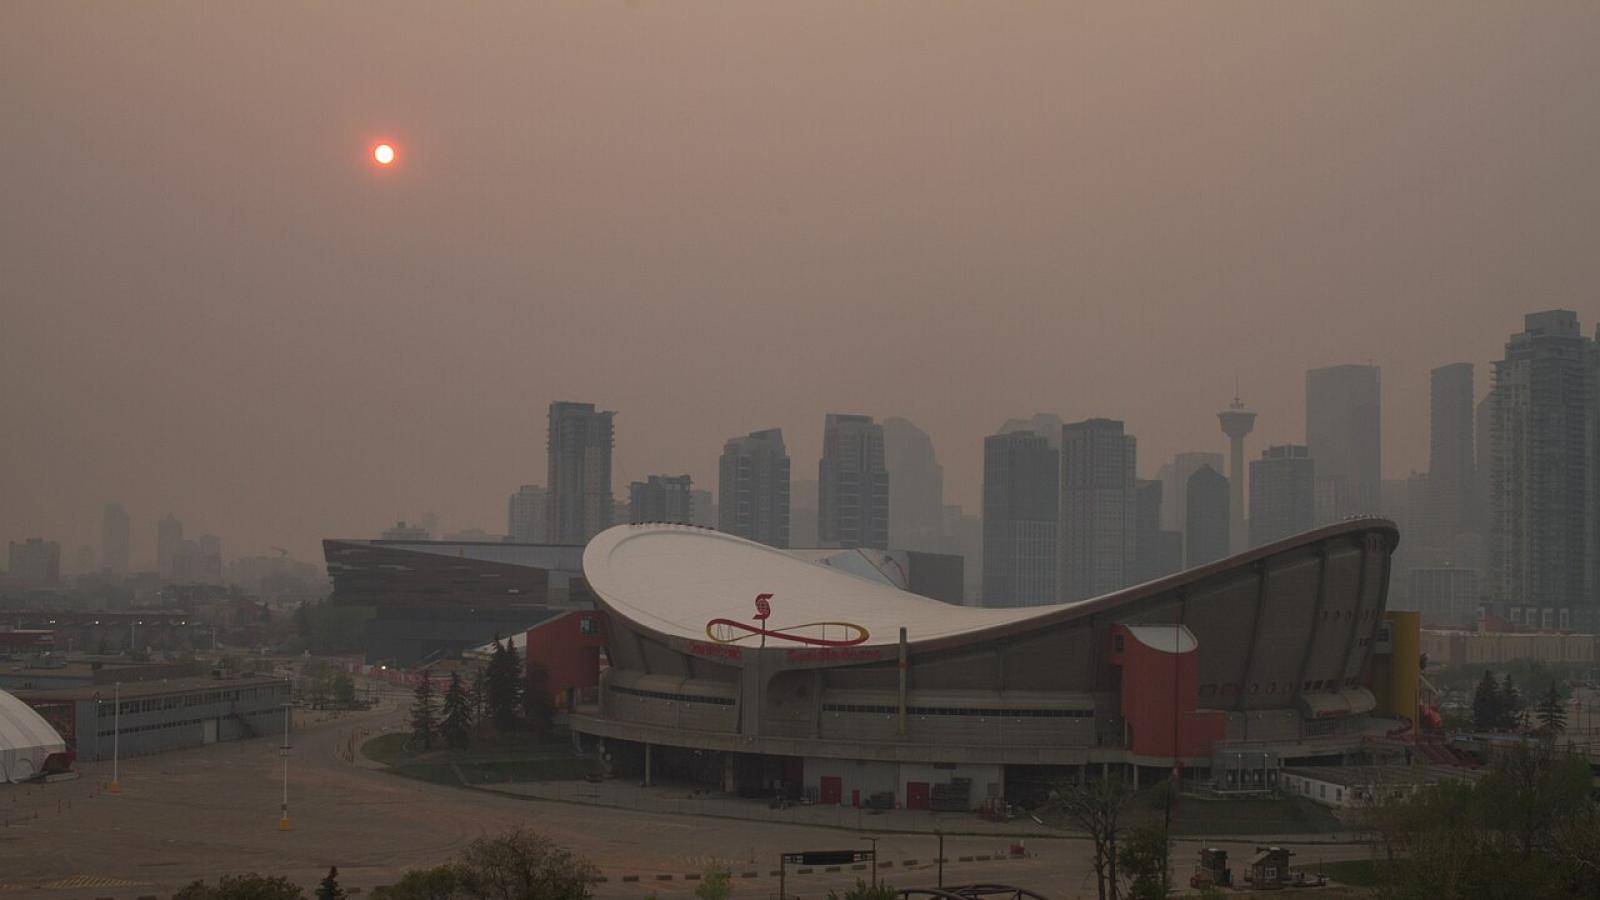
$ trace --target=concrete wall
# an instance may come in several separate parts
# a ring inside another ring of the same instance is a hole
[[[851,805],[853,792],[859,791],[860,800],[864,805],[870,795],[883,791],[896,792],[897,804],[903,805],[904,796],[898,764],[860,760],[847,760],[823,758],[806,758],[804,762],[804,784],[807,789],[820,791],[821,779],[825,777],[839,777],[842,782],[841,804]]]

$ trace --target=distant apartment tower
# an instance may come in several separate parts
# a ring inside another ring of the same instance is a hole
[[[993,607],[1016,607],[1055,603],[1058,597],[1060,452],[1043,435],[1021,429],[989,436],[985,439],[982,523],[982,605]]]
[[[548,495],[544,487],[530,484],[522,486],[508,498],[508,517],[507,534],[509,542],[542,544],[547,543],[548,509]]]
[[[1367,365],[1342,365],[1309,370],[1306,377],[1306,446],[1309,456],[1316,461],[1315,503],[1317,524],[1325,524],[1359,514],[1376,514],[1379,509],[1381,482],[1381,428],[1380,373],[1378,367]]]
[[[1264,449],[1261,458],[1250,463],[1250,514],[1249,521],[1250,545],[1254,547],[1310,530],[1316,526],[1315,503],[1315,463],[1304,445],[1279,445]]]
[[[825,430],[818,482],[819,505],[818,540],[823,547],[864,548],[888,549],[890,476],[886,466],[883,430],[871,417],[860,415],[828,414],[825,420]]]
[[[1596,342],[1582,335],[1576,313],[1564,309],[1527,314],[1523,333],[1513,335],[1505,346],[1505,358],[1493,364],[1491,417],[1489,591],[1493,599],[1517,607],[1550,610],[1557,628],[1590,631],[1600,626],[1595,604],[1596,483],[1600,478],[1596,465],[1600,367]]]
[[[130,518],[121,503],[110,503],[105,506],[103,514],[102,533],[101,567],[113,574],[120,575],[125,574],[130,570],[131,548]]]
[[[1218,470],[1204,464],[1191,475],[1186,486],[1186,519],[1184,531],[1185,568],[1191,568],[1224,558],[1231,552],[1231,484]]]
[[[183,539],[183,525],[173,514],[169,513],[157,522],[156,559],[158,575],[162,581],[170,581],[174,575],[174,563]]]
[[[1122,421],[1095,418],[1063,425],[1061,446],[1060,597],[1066,602],[1113,592],[1131,583],[1136,571],[1136,440],[1125,433]]]
[[[46,587],[60,583],[60,547],[58,542],[34,537],[21,542],[9,542],[8,563],[8,576],[13,583],[30,587]]]
[[[791,528],[791,461],[785,446],[781,429],[767,429],[727,440],[720,458],[718,492],[721,498],[717,523],[718,530],[775,547],[786,548],[790,546]]]
[[[1430,380],[1430,448],[1427,490],[1421,524],[1422,537],[1426,545],[1449,547],[1460,533],[1477,531],[1474,408],[1473,367],[1471,363],[1456,363],[1432,369]]]
[[[691,524],[693,515],[691,477],[686,474],[677,476],[651,475],[643,482],[635,481],[630,484],[629,499],[629,521],[633,523],[660,522]]]
[[[597,411],[594,404],[559,401],[550,404],[548,415],[547,450],[547,541],[559,544],[585,544],[596,534],[613,524],[614,506],[611,477],[614,436],[612,411]]]
[[[883,423],[886,466],[890,476],[889,501],[889,543],[897,549],[943,552],[946,548],[943,531],[944,484],[943,469],[938,461],[929,435],[907,419],[890,416]]]
[[[718,514],[712,490],[697,488],[691,490],[691,505],[692,511],[691,524],[712,528],[716,528],[718,523]]]

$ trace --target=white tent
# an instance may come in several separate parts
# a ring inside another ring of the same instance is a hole
[[[50,724],[28,705],[5,691],[0,691],[0,783],[26,781],[42,773],[47,757],[66,751],[65,743],[60,735]]]

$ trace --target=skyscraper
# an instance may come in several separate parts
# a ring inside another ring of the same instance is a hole
[[[819,543],[825,547],[888,549],[890,476],[886,467],[882,426],[863,415],[827,414],[822,455],[819,464]]]
[[[719,494],[721,498],[717,526],[722,531],[781,548],[790,547],[791,485],[791,461],[786,450],[781,429],[768,429],[728,440],[719,461]]]
[[[890,475],[889,504],[889,542],[893,548],[939,552],[946,548],[943,533],[943,470],[936,457],[930,436],[905,418],[889,417],[882,424],[887,468]]]
[[[1208,465],[1199,468],[1191,475],[1186,486],[1185,556],[1184,566],[1191,568],[1224,558],[1231,552],[1231,483],[1218,471]]]
[[[169,513],[157,522],[156,558],[158,575],[164,581],[170,581],[174,575],[174,562],[183,540],[183,525],[173,514]]]
[[[547,493],[544,487],[530,484],[522,486],[508,498],[508,514],[507,539],[514,543],[546,543],[548,519]]]
[[[1162,528],[1182,533],[1185,529],[1188,479],[1201,467],[1208,466],[1220,473],[1224,470],[1223,455],[1216,452],[1186,451],[1174,454],[1173,461],[1158,468],[1158,478],[1163,482]]]
[[[611,486],[612,453],[614,439],[612,411],[597,411],[594,404],[559,401],[550,404],[548,415],[547,541],[561,544],[586,544],[590,538],[613,523],[613,498]]]
[[[60,548],[58,542],[32,537],[21,543],[9,542],[8,571],[9,581],[24,587],[46,587],[60,583]]]
[[[818,482],[814,479],[792,478],[791,483],[790,499],[791,513],[790,540],[793,547],[819,547],[819,499],[820,491]]]
[[[1430,381],[1430,450],[1427,492],[1421,517],[1422,543],[1427,546],[1450,547],[1458,534],[1477,530],[1475,505],[1476,481],[1474,454],[1474,405],[1473,368],[1471,363],[1456,363],[1432,369]]]
[[[1342,365],[1309,370],[1306,376],[1306,450],[1316,462],[1315,506],[1317,523],[1324,524],[1360,514],[1376,514],[1379,508],[1381,473],[1381,435],[1380,372],[1375,365]]]
[[[1600,625],[1595,603],[1595,483],[1600,480],[1596,458],[1600,443],[1595,437],[1600,401],[1600,353],[1594,341],[1582,335],[1576,314],[1565,309],[1527,314],[1523,333],[1512,335],[1505,348],[1505,358],[1493,364],[1491,419],[1489,582],[1485,587],[1491,595],[1521,609],[1539,609],[1539,624],[1590,632]]]
[[[1060,596],[1065,601],[1082,599],[1118,590],[1132,582],[1136,552],[1135,437],[1125,434],[1122,421],[1094,418],[1063,426],[1061,447]]]
[[[982,580],[981,599],[983,606],[1010,607],[1054,603],[1058,595],[1060,454],[1043,435],[1023,430],[991,435],[985,439],[982,523]]]
[[[207,534],[200,537],[194,544],[195,553],[191,571],[192,578],[195,582],[210,584],[221,584],[223,580],[223,554],[220,536]]]
[[[651,475],[643,482],[635,481],[630,484],[629,519],[631,523],[664,522],[690,524],[693,516],[692,483],[689,474],[675,476]]]
[[[125,508],[119,503],[110,503],[105,506],[103,516],[101,560],[103,569],[117,575],[125,574],[130,570],[131,543],[130,520]]]
[[[1229,546],[1243,549],[1248,538],[1245,520],[1247,505],[1245,495],[1246,474],[1245,469],[1245,439],[1253,429],[1256,413],[1248,411],[1237,393],[1228,409],[1218,413],[1219,424],[1230,441],[1230,466],[1229,470],[1230,506]]]
[[[1316,472],[1315,464],[1306,447],[1301,445],[1282,445],[1266,448],[1259,459],[1250,463],[1250,546],[1255,547],[1315,528],[1315,494]]]
[[[1165,505],[1164,484],[1160,479],[1140,480],[1135,481],[1135,564],[1130,583],[1142,583],[1179,571],[1183,566],[1183,535],[1181,530],[1164,530],[1161,525]]]

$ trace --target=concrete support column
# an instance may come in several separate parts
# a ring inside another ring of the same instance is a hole
[[[907,734],[906,720],[907,712],[908,676],[908,651],[907,630],[904,626],[899,629],[898,658],[898,664],[897,735],[903,737]]]
[[[645,750],[643,776],[643,783],[646,788],[652,786],[652,745],[647,742],[644,746]]]
[[[722,788],[723,792],[731,794],[736,792],[738,788],[736,774],[736,753],[726,752],[723,755],[723,765]]]

